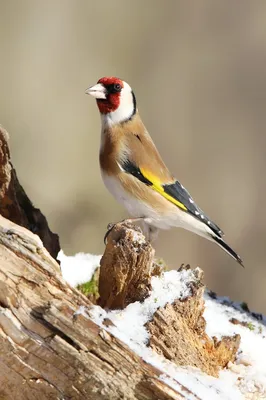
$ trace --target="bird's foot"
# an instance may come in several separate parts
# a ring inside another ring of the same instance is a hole
[[[107,242],[107,239],[110,233],[117,224],[126,223],[134,223],[138,222],[143,221],[144,218],[143,217],[139,217],[137,218],[128,218],[118,222],[114,223],[109,223],[107,226],[107,232],[105,234],[104,239],[104,243],[106,246]]]

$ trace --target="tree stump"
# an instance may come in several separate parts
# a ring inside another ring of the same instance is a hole
[[[126,223],[115,224],[109,234],[106,248],[100,264],[99,290],[100,298],[98,303],[101,307],[111,309],[117,308],[122,309],[132,302],[144,300],[148,295],[151,288],[150,283],[153,269],[154,255],[154,250],[151,245],[147,242],[139,227]]]
[[[163,308],[158,308],[151,321],[147,323],[147,328],[150,333],[149,345],[157,352],[180,366],[193,366],[212,376],[218,376],[219,369],[223,368],[230,362],[234,362],[240,342],[240,336],[224,337],[220,342],[213,338],[209,338],[205,332],[206,323],[203,316],[204,308],[204,301],[203,296],[205,288],[203,284],[203,272],[198,268],[193,271],[193,278],[187,283],[191,295],[183,300],[178,299],[172,304],[168,304]],[[101,261],[99,287],[100,298],[99,305],[108,309],[123,309],[129,304],[136,301],[142,301],[148,296],[151,289],[151,280],[154,268],[154,251],[141,232],[140,228],[130,224],[121,222],[115,225],[108,236],[108,242]],[[182,266],[179,270],[191,268]]]

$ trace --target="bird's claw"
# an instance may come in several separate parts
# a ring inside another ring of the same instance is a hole
[[[107,226],[107,230],[104,236],[104,245],[108,244],[107,243],[107,238],[110,233],[116,224],[114,223],[109,223]]]

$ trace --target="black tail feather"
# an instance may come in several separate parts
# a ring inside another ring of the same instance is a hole
[[[243,262],[239,255],[221,238],[217,236],[212,236],[213,240],[222,248],[231,256],[244,268]]]

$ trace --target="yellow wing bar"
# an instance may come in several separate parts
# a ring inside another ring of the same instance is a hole
[[[151,188],[156,191],[169,201],[171,202],[180,208],[185,211],[187,211],[187,207],[184,204],[177,200],[173,197],[165,192],[163,187],[159,179],[154,175],[148,171],[140,168],[140,171],[143,176],[150,182],[152,183]]]

